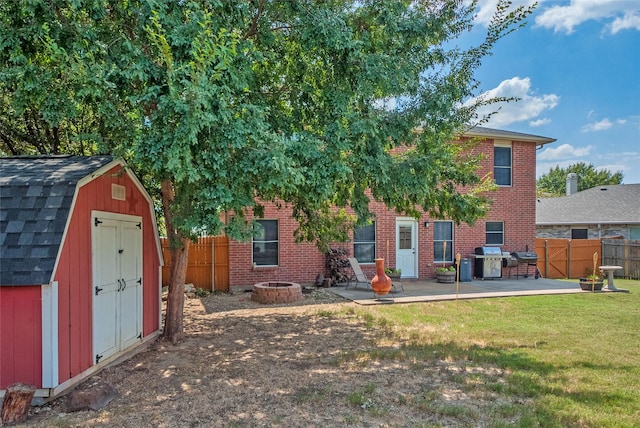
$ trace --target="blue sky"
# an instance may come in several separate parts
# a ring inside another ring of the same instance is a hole
[[[580,161],[593,164],[597,169],[607,169],[612,172],[622,171],[624,175],[623,183],[640,183],[640,0],[542,0],[528,20],[528,25],[498,42],[491,56],[486,59],[476,75],[481,84],[480,93],[497,96],[515,96],[522,100],[503,105],[485,126],[554,138],[558,140],[537,152],[537,176],[557,165],[564,167]],[[498,0],[480,0],[475,27],[470,37],[483,33]],[[514,4],[534,3],[528,0],[515,0]]]

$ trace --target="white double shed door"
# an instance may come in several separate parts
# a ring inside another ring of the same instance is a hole
[[[126,348],[140,340],[142,336],[142,259],[143,255],[142,238],[142,217],[97,211],[92,211],[93,297],[93,344],[94,364]]]

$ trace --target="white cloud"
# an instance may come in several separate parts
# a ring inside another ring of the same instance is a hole
[[[551,147],[547,148],[537,155],[537,159],[542,161],[561,160],[571,160],[589,155],[593,148],[592,146],[580,147],[575,147],[569,144],[563,144],[559,146],[552,148]]]
[[[595,122],[590,123],[582,127],[582,131],[583,133],[588,132],[596,132],[605,130],[610,128],[614,125],[613,124],[608,118],[605,118],[605,119]]]
[[[536,25],[552,29],[556,32],[572,33],[576,26],[590,20],[604,21],[606,30],[612,34],[628,29],[640,30],[640,10],[637,1],[629,0],[571,0],[570,5],[557,5],[546,8],[535,19]]]
[[[626,14],[622,17],[616,18],[610,26],[610,30],[613,35],[620,31],[628,29],[633,29],[640,30],[640,12],[635,14]]]
[[[492,116],[487,125],[499,128],[510,124],[516,122],[531,120],[539,116],[543,112],[554,108],[559,104],[560,97],[554,94],[536,95],[531,92],[531,83],[530,78],[524,78],[515,77],[503,81],[495,88],[484,93],[477,98],[471,99],[464,104],[469,106],[479,99],[487,100],[495,97],[518,98],[518,101],[504,102],[479,107],[477,111],[480,118],[486,117],[493,112],[499,111]]]
[[[537,127],[549,124],[550,122],[551,124],[551,119],[547,118],[542,118],[537,120],[529,122],[529,126],[533,127]]]
[[[482,25],[488,26],[496,10],[496,6],[499,0],[478,0],[477,4],[476,17],[475,22]],[[521,5],[530,6],[537,2],[535,0],[514,0],[509,10],[512,10]],[[465,0],[465,5],[471,5],[471,0]]]
[[[625,169],[626,165],[619,163],[613,163],[609,164],[605,164],[601,165],[595,167],[596,170],[599,171],[607,170],[612,173],[623,172]]]
[[[557,147],[549,147],[538,153],[536,161],[536,178],[548,173],[551,169],[557,167],[566,168],[579,162],[591,163],[590,157],[591,158],[594,147],[589,145],[584,147],[575,147],[569,144],[563,144]]]
[[[540,178],[543,175],[548,173],[552,168],[559,167],[565,169],[576,162],[572,160],[568,160],[559,162],[553,161],[544,162],[536,161],[536,178]]]

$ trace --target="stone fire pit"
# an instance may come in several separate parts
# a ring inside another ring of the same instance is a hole
[[[253,291],[251,295],[251,300],[261,303],[267,304],[280,303],[291,303],[302,299],[302,289],[299,283],[276,281],[264,282],[258,283],[253,286]]]

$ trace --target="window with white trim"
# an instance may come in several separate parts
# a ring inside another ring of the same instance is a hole
[[[486,237],[485,239],[486,245],[504,245],[504,222],[492,222],[486,221]]]
[[[512,150],[511,145],[494,145],[494,180],[497,185],[502,186],[512,186]]]
[[[354,230],[354,256],[359,263],[373,263],[375,258],[376,250],[376,223],[372,222],[371,224],[359,227]]]
[[[255,220],[253,232],[253,264],[256,266],[278,266],[278,251],[279,244],[278,233],[278,220],[261,220]]]
[[[433,225],[434,227],[434,263],[453,263],[453,221],[434,221]]]

